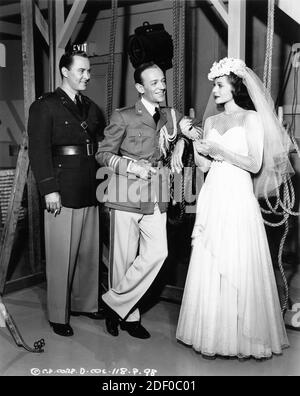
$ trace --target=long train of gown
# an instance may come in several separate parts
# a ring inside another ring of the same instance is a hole
[[[267,238],[258,202],[254,196],[251,176],[249,172],[225,162],[213,161],[198,198],[196,219],[192,239],[192,250],[176,335],[177,339],[205,355],[218,355],[262,358],[281,353],[283,348],[289,346],[283,321]],[[245,151],[245,131],[240,127],[233,127],[222,136],[213,128],[209,133],[209,140],[216,140],[224,146],[241,152]]]

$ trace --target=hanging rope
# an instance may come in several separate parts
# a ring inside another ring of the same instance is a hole
[[[185,72],[185,30],[186,8],[186,2],[181,0],[173,0],[172,10],[173,8],[173,34],[174,38],[173,75],[173,107],[180,111],[184,115],[185,96],[184,92]],[[179,204],[179,213],[176,213],[176,217],[170,222],[176,223],[180,223],[185,215],[186,209],[185,195],[187,191],[187,186],[186,188],[187,181],[183,174],[181,185],[181,200]],[[192,167],[194,164],[193,159],[189,153],[184,161],[185,168]],[[171,174],[171,198],[173,198],[174,190],[174,176]]]
[[[115,53],[115,42],[117,27],[117,22],[118,14],[117,16],[118,8],[118,0],[112,0],[111,5],[112,3],[111,9],[112,13],[111,20],[110,32],[109,51],[109,58],[107,78],[107,85],[106,83],[107,91],[106,116],[106,122],[108,123],[112,112],[113,102],[113,87],[114,75]]]
[[[179,101],[180,93],[179,82],[180,60],[180,4],[179,0],[173,0],[172,8],[173,10],[173,25],[174,45],[173,68],[173,107],[179,110]]]
[[[274,26],[274,22],[275,4],[275,0],[268,0],[268,14],[267,29],[266,48],[264,68],[264,71],[263,82],[265,86],[269,92],[271,91],[271,87],[272,65],[273,48]]]
[[[299,216],[300,212],[291,211],[295,204],[295,192],[290,178],[287,176],[282,185],[283,191],[283,201],[280,197],[279,187],[276,192],[276,202],[273,207],[267,196],[267,186],[265,186],[265,201],[269,209],[269,210],[261,208],[261,211],[266,214],[272,214],[284,217],[281,221],[274,223],[264,220],[265,224],[271,227],[277,227],[284,224],[284,232],[280,244],[278,252],[278,263],[284,286],[284,298],[281,302],[281,307],[283,314],[284,314],[288,306],[289,294],[289,289],[283,266],[282,258],[284,245],[286,240],[289,228],[289,216]],[[266,88],[271,95],[272,62],[274,31],[274,24],[275,2],[274,0],[268,0],[268,20],[267,29],[266,50],[263,81]],[[294,89],[293,112],[293,119],[289,130],[291,140],[293,143],[299,158],[300,158],[300,151],[294,135],[295,129],[294,116],[296,107],[294,106],[297,100],[298,71],[295,70]]]
[[[181,12],[180,13],[180,34],[181,42],[180,51],[179,72],[179,111],[183,114],[184,114],[185,94],[184,95],[185,71],[185,21],[186,7],[186,3],[187,2],[183,1],[180,8]]]
[[[173,106],[182,113],[184,113],[184,84],[185,72],[184,68],[185,48],[185,22],[186,6],[186,2],[181,0],[173,0],[173,25],[174,45],[173,68]]]
[[[272,69],[273,43],[274,33],[274,24],[275,2],[274,0],[268,0],[268,13],[267,24],[266,47],[263,81],[264,85],[271,95]],[[284,234],[281,240],[280,247],[278,253],[278,263],[281,275],[283,280],[284,286],[284,298],[281,303],[281,307],[283,314],[287,308],[289,293],[288,284],[283,267],[282,258],[283,247],[288,231],[288,214],[283,214],[283,218],[280,222],[274,223],[264,220],[265,224],[272,227],[278,227],[285,223],[285,229]],[[272,214],[278,214],[277,210],[280,203],[280,193],[281,192],[277,191],[277,200],[275,205],[273,208],[269,200],[266,192],[265,193],[265,200],[270,210],[269,211],[263,210],[264,213]],[[267,192],[267,186],[264,187]]]

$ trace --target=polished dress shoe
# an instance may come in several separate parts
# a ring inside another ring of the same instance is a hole
[[[65,337],[72,336],[73,336],[74,333],[72,327],[68,324],[64,324],[52,322],[48,322],[50,323],[50,325],[55,333],[61,336],[67,336]]]
[[[120,328],[123,330],[127,331],[131,336],[136,338],[145,339],[150,338],[150,333],[143,327],[139,321],[131,322],[122,321],[120,324]]]
[[[119,332],[118,327],[121,319],[117,313],[113,310],[105,303],[103,302],[102,304],[104,312],[106,327],[108,333],[115,337],[119,335]]]
[[[72,316],[85,316],[91,319],[97,320],[101,320],[105,318],[104,311],[102,308],[101,310],[100,310],[96,312],[89,312],[71,311],[70,314]]]

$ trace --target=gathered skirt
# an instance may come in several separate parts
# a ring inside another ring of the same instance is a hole
[[[176,334],[177,339],[205,355],[212,356],[216,355],[244,357],[267,358],[275,354],[281,354],[283,348],[289,345],[283,320],[267,238],[259,205],[254,195],[250,174],[225,163],[216,163],[209,173],[198,198],[196,219],[192,239],[192,250]]]

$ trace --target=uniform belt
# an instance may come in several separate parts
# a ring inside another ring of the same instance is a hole
[[[93,144],[90,143],[83,145],[57,146],[53,147],[53,154],[56,155],[80,155],[93,156],[95,153]]]

